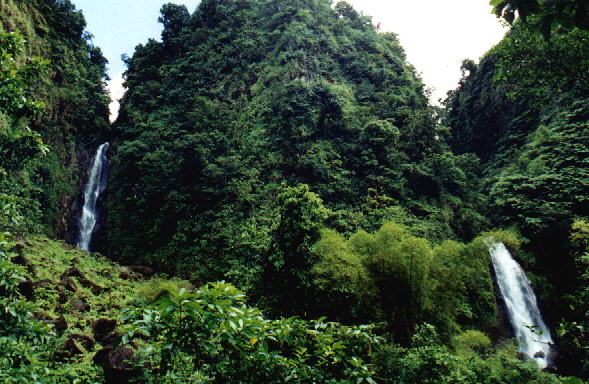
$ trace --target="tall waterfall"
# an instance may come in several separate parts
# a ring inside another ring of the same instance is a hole
[[[520,265],[515,261],[503,243],[497,242],[489,242],[488,245],[500,291],[504,299],[507,309],[509,319],[513,327],[515,335],[519,342],[519,351],[524,354],[526,358],[534,359],[541,368],[547,367],[550,363],[550,356],[552,341],[549,329],[544,322],[537,304],[536,298],[529,281]]]
[[[108,142],[98,146],[91,170],[84,192],[84,204],[79,221],[79,233],[77,245],[79,249],[90,251],[90,243],[97,221],[97,201],[106,188],[107,182],[107,151],[109,147]]]

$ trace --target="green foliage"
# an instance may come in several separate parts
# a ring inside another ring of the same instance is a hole
[[[437,325],[442,332],[442,338],[446,341],[459,330],[461,325],[470,325],[490,329],[495,323],[495,297],[489,267],[488,251],[484,241],[490,234],[481,237],[467,245],[452,241],[447,241],[433,248],[427,240],[412,236],[402,227],[396,224],[389,223],[382,226],[374,235],[360,230],[347,240],[336,232],[325,230],[313,250],[319,258],[312,271],[322,313],[344,321],[386,321],[391,332],[400,340],[408,340],[417,324],[425,320]],[[341,312],[342,305],[350,310]]]
[[[583,339],[583,332],[576,327],[586,317],[571,304],[583,287],[573,245],[568,235],[574,220],[588,218],[586,199],[587,193],[587,124],[589,120],[587,98],[589,83],[587,66],[588,32],[569,23],[552,35],[548,41],[528,27],[549,15],[555,23],[564,23],[551,13],[562,12],[566,18],[572,15],[574,2],[517,2],[523,9],[533,3],[536,7],[524,21],[516,22],[505,38],[484,57],[479,65],[469,62],[463,64],[463,79],[458,90],[451,94],[447,102],[448,112],[445,120],[452,130],[451,146],[459,153],[473,152],[481,158],[485,177],[483,192],[488,195],[488,215],[496,226],[514,228],[524,239],[520,254],[543,308],[548,322],[567,324],[571,338],[558,340],[567,345],[566,350],[577,350],[574,344]],[[579,375],[586,359],[582,353],[565,354],[558,356],[556,363],[563,372]],[[503,9],[509,2],[495,2],[498,8]],[[550,8],[554,5],[562,6],[560,10]]]
[[[34,318],[34,314],[39,306],[27,301],[20,293],[19,284],[25,281],[25,270],[23,266],[18,266],[11,262],[11,258],[15,256],[10,250],[14,245],[9,234],[0,233],[0,305],[2,309],[0,313],[0,378],[3,382],[12,383],[23,383],[41,379],[46,372],[44,367],[48,364],[42,360],[47,359],[44,354],[52,335],[49,331],[49,328]]]
[[[271,234],[271,251],[267,255],[263,265],[264,269],[264,275],[262,281],[262,295],[270,308],[281,313],[294,315],[306,312],[308,307],[314,304],[310,299],[312,282],[311,270],[316,261],[312,252],[313,246],[320,236],[320,231],[327,216],[327,211],[318,196],[310,191],[308,186],[304,185],[292,188],[283,185],[278,197],[280,207],[277,225]]]
[[[491,341],[488,336],[483,333],[479,331],[473,330],[468,330],[456,336],[452,339],[452,343],[455,350],[460,354],[467,354],[475,352],[478,353],[484,353],[489,349],[491,345]]]
[[[320,255],[320,260],[312,267],[313,283],[319,291],[322,313],[333,318],[357,318],[362,317],[363,313],[373,303],[376,288],[362,259],[342,235],[330,230],[322,230],[321,239],[313,246],[313,253]],[[348,308],[349,313],[342,313],[341,308]]]
[[[17,197],[22,211],[28,212],[23,224],[17,230],[21,233],[28,231],[56,232],[63,237],[73,230],[67,226],[66,213],[72,204],[85,169],[87,153],[95,150],[96,141],[103,140],[108,129],[108,97],[103,83],[106,61],[98,49],[91,45],[88,35],[84,33],[85,23],[83,17],[68,0],[40,1],[5,0],[0,5],[0,194]],[[39,161],[39,155],[45,155],[43,161]]]
[[[435,327],[427,324],[421,324],[412,339],[412,344],[410,348],[402,348],[394,345],[386,344],[380,345],[376,352],[375,361],[379,371],[379,376],[389,378],[390,382],[407,384],[440,383],[522,383],[552,383],[556,384],[562,382],[556,377],[539,371],[533,363],[522,363],[515,358],[515,349],[498,347],[493,353],[486,357],[477,354],[455,355],[440,343]]]
[[[271,383],[293,382],[300,383],[457,383],[462,382],[495,383],[558,383],[556,377],[541,372],[531,363],[520,362],[516,357],[516,345],[488,346],[484,335],[469,330],[454,338],[456,349],[460,340],[461,353],[455,354],[443,344],[434,327],[429,325],[419,325],[408,346],[402,347],[377,334],[382,331],[376,326],[345,326],[322,319],[310,321],[294,318],[268,319],[256,308],[246,304],[244,293],[225,283],[212,283],[195,290],[186,282],[159,277],[148,281],[123,280],[120,275],[129,271],[103,258],[75,250],[45,238],[29,238],[24,241],[24,253],[35,272],[34,279],[53,279],[74,263],[87,278],[104,288],[97,294],[85,289],[77,278],[78,293],[68,293],[68,298],[83,295],[92,308],[86,313],[75,312],[67,305],[62,305],[49,289],[36,289],[37,304],[26,302],[26,306],[51,316],[64,315],[71,327],[66,333],[90,334],[91,321],[101,317],[118,318],[121,325],[117,330],[125,335],[123,344],[136,352],[130,362],[137,382],[154,383],[216,382]],[[31,313],[18,331],[10,329],[0,348],[0,378],[7,383],[28,383],[37,381],[45,384],[100,383],[105,380],[100,368],[91,362],[94,350],[66,361],[57,360],[59,346],[65,338],[57,338],[33,318]],[[342,239],[332,232],[324,232],[320,241],[313,249],[337,250],[342,249]],[[401,228],[390,226],[378,238],[391,247],[408,235]],[[371,246],[374,236],[359,232],[347,246],[349,252],[358,252]],[[29,276],[25,269],[10,263],[8,268],[19,276]],[[12,278],[1,280],[11,286],[22,280],[11,274]],[[0,250],[11,248],[14,243],[5,237]],[[42,333],[31,332],[38,323]],[[3,321],[0,326],[4,331],[10,322]],[[12,300],[23,301],[18,294]]]
[[[566,350],[563,360],[567,365],[566,368],[576,375],[581,375],[585,378],[589,372],[589,354],[586,347],[589,341],[589,306],[587,305],[589,296],[589,225],[587,221],[583,220],[577,220],[571,225],[570,235],[571,253],[575,260],[578,271],[579,287],[576,292],[569,296],[568,301],[572,314],[566,319],[562,319],[558,330],[558,334]],[[570,359],[575,362],[575,365],[568,363],[565,362]]]
[[[586,2],[578,0],[560,0],[556,1],[544,0],[530,0],[526,1],[518,0],[491,0],[490,2],[497,17],[501,17],[507,22],[512,24],[516,17],[516,12],[526,25],[536,31],[540,32],[545,39],[549,40],[554,30],[560,33],[567,32],[576,27],[585,30],[589,30],[589,11]]]
[[[371,346],[380,341],[367,326],[346,327],[320,320],[309,322],[296,319],[265,320],[260,311],[245,304],[244,294],[229,284],[221,283],[212,283],[192,293],[185,290],[162,292],[161,298],[149,308],[140,308],[130,313],[135,320],[130,327],[129,338],[139,333],[148,339],[142,350],[144,372],[142,380],[146,382],[178,382],[195,381],[204,383],[211,382],[231,382],[254,383],[264,382],[331,383],[374,383],[372,367],[365,362],[370,356]]]
[[[278,270],[294,260],[294,252],[302,263],[321,226],[299,235],[296,228],[286,237],[276,227],[285,209],[281,185],[308,185],[328,210],[341,213],[338,223],[350,233],[361,227],[375,231],[382,223],[381,210],[363,206],[365,196],[377,195],[392,204],[386,214],[400,216],[419,225],[420,235],[438,239],[449,237],[472,238],[487,223],[477,211],[483,198],[478,193],[478,165],[472,156],[452,156],[437,129],[437,110],[428,105],[422,83],[407,62],[396,35],[377,33],[368,18],[357,13],[349,4],[341,3],[332,8],[329,0],[248,1],[205,1],[190,15],[184,7],[168,5],[162,8],[163,42],[151,41],[137,47],[133,57],[127,59],[126,93],[115,129],[114,153],[109,200],[108,240],[114,256],[126,261],[137,260],[190,275],[197,279],[228,279],[253,293],[264,285],[258,277],[268,259]],[[308,277],[296,276],[293,281],[308,285]],[[304,248],[297,250],[287,243],[292,240]]]
[[[49,62],[38,57],[28,58],[26,64],[22,65],[17,61],[24,47],[24,39],[18,32],[6,33],[0,32],[0,113],[8,115],[23,114],[25,115],[40,112],[44,107],[43,103],[31,99],[29,94],[31,85],[37,80],[42,71],[46,70]]]

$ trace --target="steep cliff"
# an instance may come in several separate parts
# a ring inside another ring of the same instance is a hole
[[[19,32],[26,41],[22,57],[35,56],[50,60],[48,72],[43,72],[33,98],[45,104],[44,112],[28,119],[12,118],[11,122],[6,121],[7,126],[28,125],[31,129],[40,133],[44,142],[50,149],[41,162],[34,165],[19,177],[12,189],[27,200],[27,219],[35,230],[56,235],[61,238],[72,239],[75,223],[71,219],[79,208],[79,199],[89,162],[98,144],[105,140],[109,133],[108,112],[108,96],[104,86],[106,60],[99,49],[92,45],[90,35],[85,32],[85,21],[83,15],[67,0],[2,0],[0,4],[0,32]]]

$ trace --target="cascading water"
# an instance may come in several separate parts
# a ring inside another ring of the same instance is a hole
[[[107,151],[109,147],[108,142],[99,146],[96,153],[88,180],[84,192],[84,203],[81,215],[79,221],[79,233],[77,245],[79,249],[90,251],[90,243],[97,221],[98,216],[97,211],[97,203],[100,196],[106,188],[107,182]]]
[[[499,288],[506,305],[509,319],[513,327],[515,335],[519,342],[519,351],[524,354],[526,358],[534,359],[541,368],[547,367],[550,363],[551,346],[553,342],[548,328],[544,322],[537,304],[537,300],[530,283],[523,270],[513,258],[503,243],[489,241],[488,244]]]

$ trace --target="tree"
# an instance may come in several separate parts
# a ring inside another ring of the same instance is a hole
[[[517,13],[525,24],[541,32],[545,39],[549,39],[554,30],[558,32],[563,31],[569,31],[575,27],[585,30],[589,30],[589,8],[586,0],[558,0],[554,1],[548,0],[491,0],[490,2],[497,17],[501,17],[506,21],[511,24],[515,21]]]

